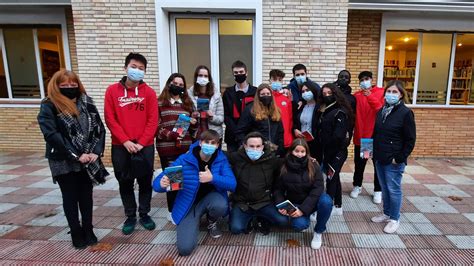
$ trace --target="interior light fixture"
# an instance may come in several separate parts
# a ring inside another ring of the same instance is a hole
[[[462,43],[458,43],[458,47],[461,47],[462,45]]]
[[[391,51],[392,49],[393,51],[393,47],[394,46],[391,45],[387,46],[387,50]]]
[[[404,42],[407,42],[411,39],[409,37],[405,37],[404,40]]]

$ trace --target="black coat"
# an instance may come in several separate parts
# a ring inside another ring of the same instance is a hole
[[[318,110],[317,115],[318,124],[317,125],[317,143],[319,148],[318,151],[319,153],[317,157],[320,162],[325,162],[331,164],[333,164],[336,159],[337,154],[345,151],[347,154],[347,147],[350,143],[350,133],[351,129],[350,122],[344,109],[336,102],[335,104],[326,108],[324,112]]]
[[[271,152],[269,146],[265,144],[264,153],[261,158],[255,161],[250,160],[246,153],[244,148],[241,146],[237,152],[226,153],[227,155],[237,182],[235,192],[230,196],[235,206],[240,207],[244,212],[250,208],[257,210],[273,202],[271,194],[275,181],[279,174],[283,159],[277,158],[274,152]]]
[[[225,131],[225,143],[236,143],[235,131],[236,131],[238,123],[242,113],[245,106],[249,104],[244,101],[244,103],[239,102],[237,105],[238,98],[235,89],[235,85],[226,88],[222,96],[223,100],[224,114],[224,122],[226,126]],[[257,88],[249,84],[248,92],[244,94],[244,98],[249,100],[254,98]],[[235,107],[238,114],[235,113],[234,107]]]
[[[293,161],[290,156],[285,163],[287,170],[287,172],[281,175],[277,180],[274,190],[274,203],[277,204],[282,202],[287,199],[293,203],[299,205],[299,208],[307,217],[316,210],[321,195],[324,191],[324,183],[320,168],[318,164],[314,161],[315,172],[313,182],[310,181],[307,168],[307,164],[304,166]]]
[[[374,160],[378,161],[383,164],[390,164],[394,158],[397,163],[407,163],[407,159],[414,148],[416,140],[416,128],[413,110],[409,109],[403,102],[395,107],[383,122],[382,112],[383,108],[377,113],[373,137],[373,152]]]
[[[69,159],[72,160],[77,160],[82,153],[82,152],[75,149],[71,142],[71,139],[65,126],[61,119],[59,119],[57,110],[53,103],[47,98],[42,101],[39,114],[37,118],[41,130],[44,136],[46,143],[46,149],[45,156],[50,159],[57,160]],[[105,129],[100,119],[99,113],[95,105],[89,104],[87,106],[89,113],[97,115],[101,127],[102,127],[100,140],[95,147],[93,153],[94,153],[100,156],[103,154],[105,146]]]
[[[293,106],[293,125],[292,132],[294,135],[294,130],[296,129],[301,131],[301,123],[300,119],[305,105],[307,104],[304,100],[302,105],[299,109],[298,106]],[[314,136],[312,137],[316,138],[317,130],[317,111],[319,108],[319,104],[316,104],[314,110],[312,117],[312,126],[311,131],[310,133]],[[309,142],[308,143],[310,149],[310,153],[312,157],[316,157],[317,151],[317,142],[318,141],[314,140]]]
[[[259,132],[263,135],[265,139],[270,141],[278,146],[277,155],[284,156],[285,152],[284,143],[284,131],[282,121],[274,121],[268,118],[263,120],[257,121],[255,117],[251,112],[253,104],[246,107],[239,121],[235,134],[239,144],[242,144],[245,137],[248,133],[255,131]]]

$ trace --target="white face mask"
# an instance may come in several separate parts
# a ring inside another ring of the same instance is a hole
[[[372,86],[371,82],[373,81],[370,78],[369,80],[365,80],[361,82],[360,83],[360,87],[363,89],[370,89]]]
[[[209,83],[209,79],[204,77],[198,77],[196,83],[200,85],[201,86],[205,86]]]

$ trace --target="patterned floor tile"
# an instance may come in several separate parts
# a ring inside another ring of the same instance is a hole
[[[3,213],[18,206],[20,204],[7,203],[3,203],[1,204],[0,205],[0,213]]]
[[[69,227],[65,227],[67,228],[58,228],[61,229],[58,233],[53,236],[49,238],[49,240],[60,241],[71,241],[70,231]],[[112,231],[112,229],[106,229],[94,228],[94,233],[97,237],[99,241],[102,239]]]
[[[436,249],[450,249],[454,248],[453,244],[448,240],[446,236],[432,236],[424,235],[423,237],[425,241],[429,244],[431,248]]]
[[[350,231],[346,223],[344,222],[328,222],[327,224],[327,228],[326,232],[331,233],[350,233]]]
[[[474,236],[461,236],[447,235],[447,237],[457,248],[462,249],[468,249],[473,250],[474,248]]]
[[[409,174],[433,174],[433,172],[432,172],[425,167],[421,166],[407,165],[405,169],[405,172]]]
[[[176,231],[161,231],[151,242],[151,244],[175,244],[176,242]],[[198,244],[202,243],[202,242],[205,237],[207,233],[208,232],[204,232],[200,231],[198,237]]]
[[[397,229],[396,234],[401,235],[420,235],[420,233],[413,224],[404,222],[400,222],[400,226],[398,230]]]
[[[470,220],[470,221],[474,223],[474,213],[463,213],[464,216]]]
[[[470,195],[453,185],[435,184],[426,184],[425,186],[429,189],[435,194],[440,197],[447,197],[451,196],[462,197],[470,197]]]
[[[0,236],[2,236],[9,233],[10,232],[15,230],[20,226],[12,225],[0,225]]]
[[[361,248],[381,248],[381,244],[380,244],[376,235],[374,234],[351,234],[352,237],[356,247]]]
[[[307,245],[310,243],[310,239],[312,239],[313,234],[309,233],[301,232],[269,232],[271,233],[265,236],[261,234],[256,234],[254,240],[254,246],[287,246],[287,240],[296,240],[301,245]]]
[[[377,234],[375,235],[382,248],[393,249],[391,248],[398,249],[405,249],[406,247],[403,242],[399,237],[398,235],[391,234]]]
[[[48,196],[44,195],[35,198],[29,201],[28,204],[62,204],[63,202],[62,196]]]
[[[422,236],[418,235],[399,235],[400,238],[403,242],[407,249],[428,249],[431,247],[430,246],[425,240]]]
[[[442,232],[437,229],[433,224],[429,223],[423,223],[417,224],[419,223],[414,223],[413,225],[416,229],[421,235],[442,235]]]
[[[426,197],[414,196],[410,196],[406,198],[420,211],[424,213],[457,213],[459,212],[441,198],[439,197]]]
[[[463,230],[456,224],[448,223],[450,224],[444,223],[440,223],[442,224],[434,224],[440,231],[443,235],[461,235],[465,234]]]
[[[3,183],[8,181],[11,180],[15,179],[21,175],[17,175],[5,174],[1,173],[1,170],[0,172],[0,181],[2,185],[4,185]]]
[[[22,226],[2,236],[2,238],[9,239],[33,240],[46,240],[50,238],[55,235],[62,230],[62,229],[58,227],[38,226]]]
[[[439,176],[443,179],[445,180],[449,183],[455,185],[472,185],[474,184],[474,180],[473,180],[462,175],[444,175],[440,174]]]
[[[402,213],[402,217],[407,221],[413,223],[430,223],[430,221],[424,214],[420,213]],[[400,220],[403,221],[405,220]]]
[[[368,234],[372,233],[372,231],[368,223],[369,222],[346,222],[346,223],[349,228],[351,233],[354,234]]]

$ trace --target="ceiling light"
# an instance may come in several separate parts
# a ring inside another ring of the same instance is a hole
[[[407,42],[411,39],[409,37],[405,37],[404,40],[404,42]]]
[[[389,45],[388,47],[387,45],[387,49],[390,51],[393,50],[393,46]]]
[[[459,42],[458,47],[461,47],[462,45],[462,43],[460,43]]]

